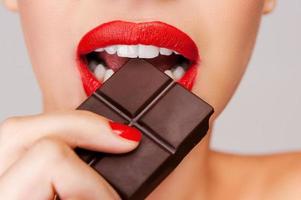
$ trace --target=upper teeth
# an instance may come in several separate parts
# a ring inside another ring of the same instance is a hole
[[[105,51],[109,54],[116,54],[116,52],[119,57],[138,58],[154,58],[160,55],[164,55],[168,56],[172,54],[172,53],[179,54],[178,52],[166,48],[162,48],[151,45],[145,45],[140,44],[136,45],[113,45],[102,48],[99,48],[94,51],[98,52],[102,52]]]
[[[115,54],[117,50],[117,46],[109,46],[103,49],[109,54]]]
[[[160,54],[163,55],[167,55],[168,56],[172,54],[174,52],[172,50],[165,48],[160,48]]]

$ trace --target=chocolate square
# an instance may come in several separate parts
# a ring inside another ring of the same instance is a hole
[[[189,92],[184,88],[180,85],[176,84],[154,105],[152,109],[151,109],[142,116],[139,122],[149,129],[153,134],[159,134],[159,136],[170,144],[175,148],[178,148],[185,140],[189,135],[195,131],[195,129],[202,121],[211,111],[211,109],[207,104],[192,93]]]
[[[138,59],[136,60],[130,60],[127,64],[126,68],[123,67],[108,80],[105,83],[97,93],[105,97],[114,104],[131,117],[135,117],[141,109],[147,105],[151,99],[153,99],[160,91],[167,84],[171,81],[169,77],[159,71],[150,64],[142,60]],[[154,76],[156,77],[154,80]]]

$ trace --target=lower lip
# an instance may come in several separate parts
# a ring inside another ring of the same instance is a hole
[[[84,88],[85,91],[87,95],[88,96],[92,95],[97,89],[101,87],[103,83],[96,79],[92,72],[89,69],[86,63],[86,62],[81,59],[78,60],[79,66],[79,70],[81,75]],[[197,64],[195,64],[189,67],[189,68],[181,79],[177,81],[177,82],[190,91],[192,90],[193,86],[194,85],[198,70],[197,69]]]

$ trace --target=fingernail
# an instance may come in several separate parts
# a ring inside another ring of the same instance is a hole
[[[131,140],[137,142],[139,142],[141,140],[142,136],[141,132],[137,129],[120,123],[109,121],[109,124],[113,131],[113,132],[122,137],[126,139]]]

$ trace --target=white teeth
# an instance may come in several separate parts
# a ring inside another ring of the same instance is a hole
[[[104,81],[105,81],[111,77],[114,73],[115,72],[111,69],[107,69],[109,70],[106,70],[104,77]]]
[[[98,80],[102,82],[104,82],[111,77],[114,73],[115,72],[111,69],[106,69],[106,67],[102,64],[98,64],[95,68],[93,72],[94,75],[97,79]]]
[[[165,48],[160,48],[160,54],[163,55],[169,56],[170,55],[174,52],[173,51],[169,49]]]
[[[146,58],[148,59],[157,57],[159,54],[167,56],[174,54],[172,53],[179,54],[178,52],[166,48],[160,47],[162,48],[151,45],[145,45],[139,44],[137,45],[113,45],[102,48],[99,48],[94,51],[97,52],[101,52],[105,51],[109,54],[113,54],[118,53],[116,54],[120,57],[137,58],[137,57],[142,58]]]
[[[158,56],[159,54],[159,48],[155,46],[149,45],[139,45],[139,58],[154,58]]]
[[[102,48],[99,48],[94,51],[96,52],[102,52],[106,49]]]
[[[120,57],[137,58],[138,56],[139,50],[137,45],[119,45],[117,51],[117,55]]]
[[[137,45],[113,45],[102,48],[99,48],[94,51],[97,52],[101,52],[106,51],[107,53],[112,55],[118,53],[116,54],[120,57],[137,58],[144,58],[149,59],[154,58],[160,55],[161,54],[162,55],[169,56],[173,54],[179,55],[180,53],[177,52],[166,48],[153,46],[154,45],[145,45],[139,44]],[[111,77],[114,73],[115,72],[111,69],[107,69],[103,64],[98,64],[94,69],[93,74],[94,72],[95,77],[100,81],[104,81],[104,82]],[[168,76],[176,81],[180,80],[184,75],[185,73],[184,67],[180,66],[175,66],[177,67],[174,67],[170,70],[165,70],[164,73],[168,75]]]
[[[117,45],[114,45],[106,47],[104,49],[108,54],[112,54],[111,55],[116,53],[117,51],[118,46]]]
[[[173,72],[172,74],[171,70],[166,70],[163,72],[171,78],[174,79]]]
[[[94,70],[94,74],[96,78],[100,81],[103,81],[105,75],[106,69],[104,66],[105,65],[99,64],[98,64]]]
[[[173,69],[172,73],[174,78],[176,81],[182,78],[185,73],[185,71],[183,67],[179,66],[177,66],[177,67]]]

